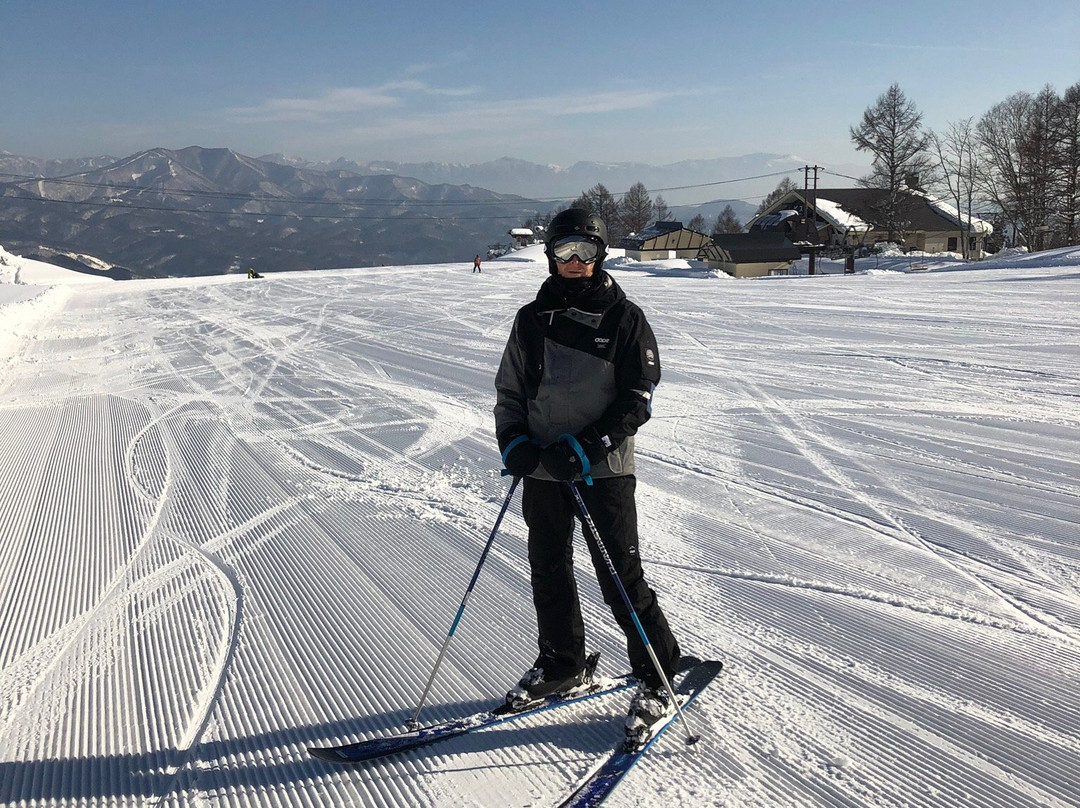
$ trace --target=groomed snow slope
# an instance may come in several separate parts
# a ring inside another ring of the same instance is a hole
[[[41,309],[0,362],[0,804],[26,806],[554,806],[619,737],[625,693],[366,766],[342,769],[308,758],[305,747],[397,732],[415,705],[505,493],[492,432],[493,374],[516,308],[532,296],[547,270],[524,254],[470,273],[467,264],[83,286]],[[697,270],[628,263],[612,271],[653,322],[665,368],[652,419],[639,435],[639,501],[646,566],[685,650],[726,660],[726,672],[688,715],[708,742],[691,753],[671,731],[609,801],[612,808],[631,806],[969,806],[1009,808],[1080,805],[1080,258],[1045,267],[1034,259],[1009,269],[722,282]],[[520,508],[514,504],[423,712],[427,721],[467,714],[492,703],[533,660],[533,628]],[[591,641],[609,675],[625,668],[625,649],[588,569],[579,576]]]

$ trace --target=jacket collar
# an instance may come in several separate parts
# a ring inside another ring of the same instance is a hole
[[[561,285],[557,276],[549,277],[541,286],[535,298],[539,313],[550,314],[573,309],[600,316],[626,295],[611,276],[601,268],[595,275],[595,282],[582,291],[575,294]]]

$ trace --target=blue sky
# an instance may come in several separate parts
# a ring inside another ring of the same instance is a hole
[[[768,0],[752,2],[606,2],[520,7],[504,2],[379,2],[376,10],[363,2],[160,2],[3,0],[0,9],[0,149],[37,157],[121,156],[149,147],[225,146],[250,155],[278,152],[313,159],[479,162],[505,156],[566,166],[580,160],[664,163],[760,152],[791,154],[826,165],[867,162],[849,143],[848,129],[890,84],[897,81],[933,129],[983,112],[1012,93],[1051,84],[1061,91],[1080,80],[1080,2],[941,1],[894,4]]]

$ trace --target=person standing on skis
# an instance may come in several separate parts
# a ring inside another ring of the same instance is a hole
[[[479,253],[474,257],[473,272],[476,273],[482,273],[481,264],[481,259]]]
[[[617,283],[602,267],[606,255],[607,229],[603,220],[583,209],[572,208],[556,215],[547,230],[545,250],[550,274],[533,300],[518,311],[496,375],[496,433],[504,465],[510,474],[523,478],[522,510],[528,529],[528,553],[539,634],[537,660],[507,697],[508,704],[524,704],[580,686],[587,678],[584,627],[572,563],[574,522],[581,517],[567,482],[574,482],[601,536],[594,536],[582,525],[604,599],[625,634],[632,671],[641,686],[632,700],[627,725],[650,726],[675,710],[596,543],[601,539],[669,681],[679,661],[679,648],[655,594],[646,581],[639,556],[635,493],[634,434],[650,417],[653,391],[661,376],[656,340],[642,310],[628,299]]]

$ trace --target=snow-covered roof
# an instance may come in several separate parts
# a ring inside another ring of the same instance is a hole
[[[818,214],[830,221],[837,229],[847,232],[869,232],[873,226],[857,216],[844,210],[840,205],[828,199],[817,198],[814,204]]]
[[[872,220],[881,218],[883,199],[888,193],[885,189],[871,188],[843,188],[839,189],[819,189],[807,200],[820,216],[841,232],[865,233],[876,228]],[[956,208],[930,194],[919,191],[905,190],[904,215],[913,230],[940,231],[960,227],[967,217],[960,214]],[[993,232],[991,223],[971,216],[971,229],[974,233],[987,235]],[[755,226],[783,210],[765,213],[751,220],[750,225]],[[803,191],[795,190],[784,199],[787,204],[803,199]]]
[[[922,193],[931,207],[938,213],[959,226],[963,224],[968,218],[953,206],[927,193]],[[968,229],[978,234],[989,235],[993,233],[993,225],[972,215]]]

